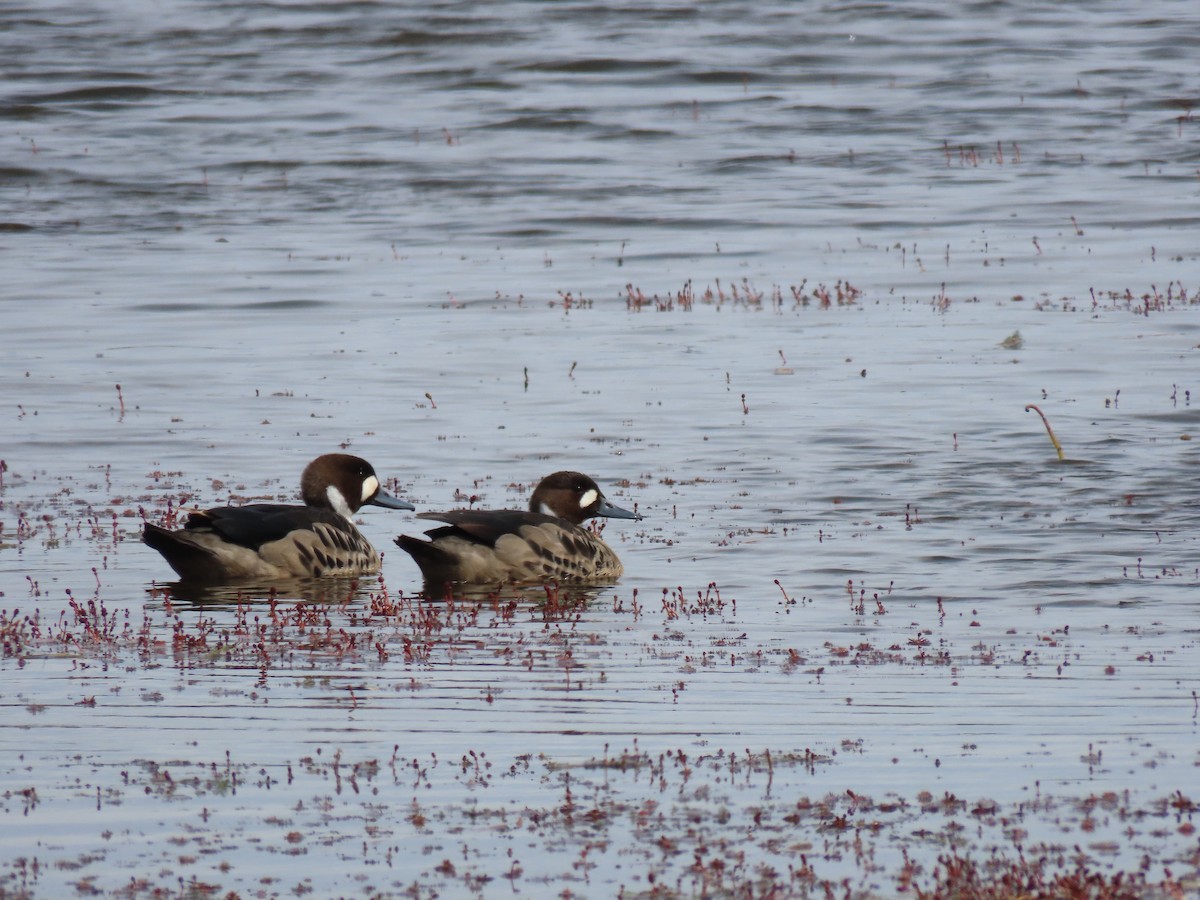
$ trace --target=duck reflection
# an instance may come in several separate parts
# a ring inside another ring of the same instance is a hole
[[[146,590],[151,598],[178,604],[182,603],[211,609],[239,607],[249,604],[294,603],[328,605],[340,605],[369,600],[372,593],[380,590],[381,581],[377,578],[337,577],[324,577],[312,579],[280,579],[256,581],[241,581],[225,584],[209,584],[187,580],[151,583]]]

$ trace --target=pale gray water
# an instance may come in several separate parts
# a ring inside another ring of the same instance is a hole
[[[902,845],[930,873],[959,820],[977,849],[1076,845],[1097,870],[1136,869],[1143,857],[1197,883],[1192,811],[1198,740],[1196,440],[1200,440],[1197,79],[1193,53],[1200,13],[1189,4],[662,4],[0,4],[4,154],[0,164],[0,378],[5,396],[0,591],[7,626],[0,740],[0,891],[55,897],[67,890],[202,884],[247,894],[556,893],[603,896],[661,886],[703,896],[808,862],[818,878],[886,897],[896,892]],[[409,514],[367,511],[362,529],[386,553],[383,577],[319,620],[249,638],[270,607],[201,606],[146,591],[171,572],[137,535],[170,501],[207,505],[250,496],[290,499],[305,461],[345,443],[423,509],[451,507],[457,489],[497,506],[523,504],[522,486],[559,467],[582,468],[647,519],[606,525],[628,574],[585,607],[558,615],[529,604],[421,608],[418,573],[390,537],[419,528]],[[121,612],[115,637],[81,646],[57,638],[68,593]],[[795,814],[804,799],[845,804],[848,790],[877,804],[846,810],[849,832]],[[1048,414],[1068,458],[1060,463],[1030,402]],[[849,847],[856,833],[876,836],[874,869]],[[967,803],[919,816],[922,792]],[[636,768],[602,764],[634,746],[647,759]],[[673,308],[628,310],[630,292]],[[19,625],[37,609],[40,636]]]

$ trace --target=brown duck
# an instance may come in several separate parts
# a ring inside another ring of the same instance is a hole
[[[448,523],[427,532],[429,541],[406,535],[396,538],[396,543],[413,557],[423,573],[427,588],[439,589],[448,584],[489,584],[590,583],[616,581],[624,570],[615,552],[592,532],[580,526],[586,520],[596,516],[640,520],[642,516],[609,503],[593,479],[578,472],[564,471],[549,475],[538,484],[531,497],[528,510],[458,510],[422,513],[416,517]]]
[[[182,529],[173,531],[146,522],[142,540],[160,553],[184,581],[221,582],[268,578],[307,578],[334,575],[371,575],[380,569],[380,555],[354,525],[351,518],[364,504],[411,511],[415,506],[385,493],[371,464],[358,457],[341,453],[322,455],[307,465],[300,480],[304,505],[264,504],[219,507],[191,513]]]

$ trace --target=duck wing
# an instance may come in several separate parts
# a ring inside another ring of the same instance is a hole
[[[349,531],[349,523],[341,516],[331,510],[315,507],[280,504],[253,504],[239,507],[219,507],[192,513],[184,525],[184,531],[213,533],[227,542],[257,551],[263,545],[279,540],[296,531],[313,531],[318,524],[324,524],[342,531]]]
[[[480,510],[461,509],[448,511],[419,513],[416,518],[440,521],[448,524],[425,532],[434,542],[441,538],[456,537],[493,547],[504,535],[519,534],[523,527],[556,523],[561,524],[563,520],[544,514],[519,510]]]

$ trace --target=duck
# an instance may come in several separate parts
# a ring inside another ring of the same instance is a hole
[[[365,504],[400,510],[415,510],[413,504],[386,493],[370,462],[344,452],[320,455],[305,467],[300,481],[304,506],[267,503],[218,507],[190,513],[182,529],[172,530],[148,522],[144,524],[143,541],[161,554],[183,581],[216,583],[260,579],[374,575],[382,565],[378,552],[353,524],[352,517]]]
[[[617,581],[624,569],[616,553],[597,535],[581,525],[593,516],[641,521],[641,514],[611,504],[591,477],[576,471],[560,471],[544,477],[533,490],[527,510],[462,509],[419,513],[416,517],[447,523],[426,532],[427,540],[408,535],[397,536],[395,543],[413,557],[424,577],[427,594],[454,584],[590,584]]]

